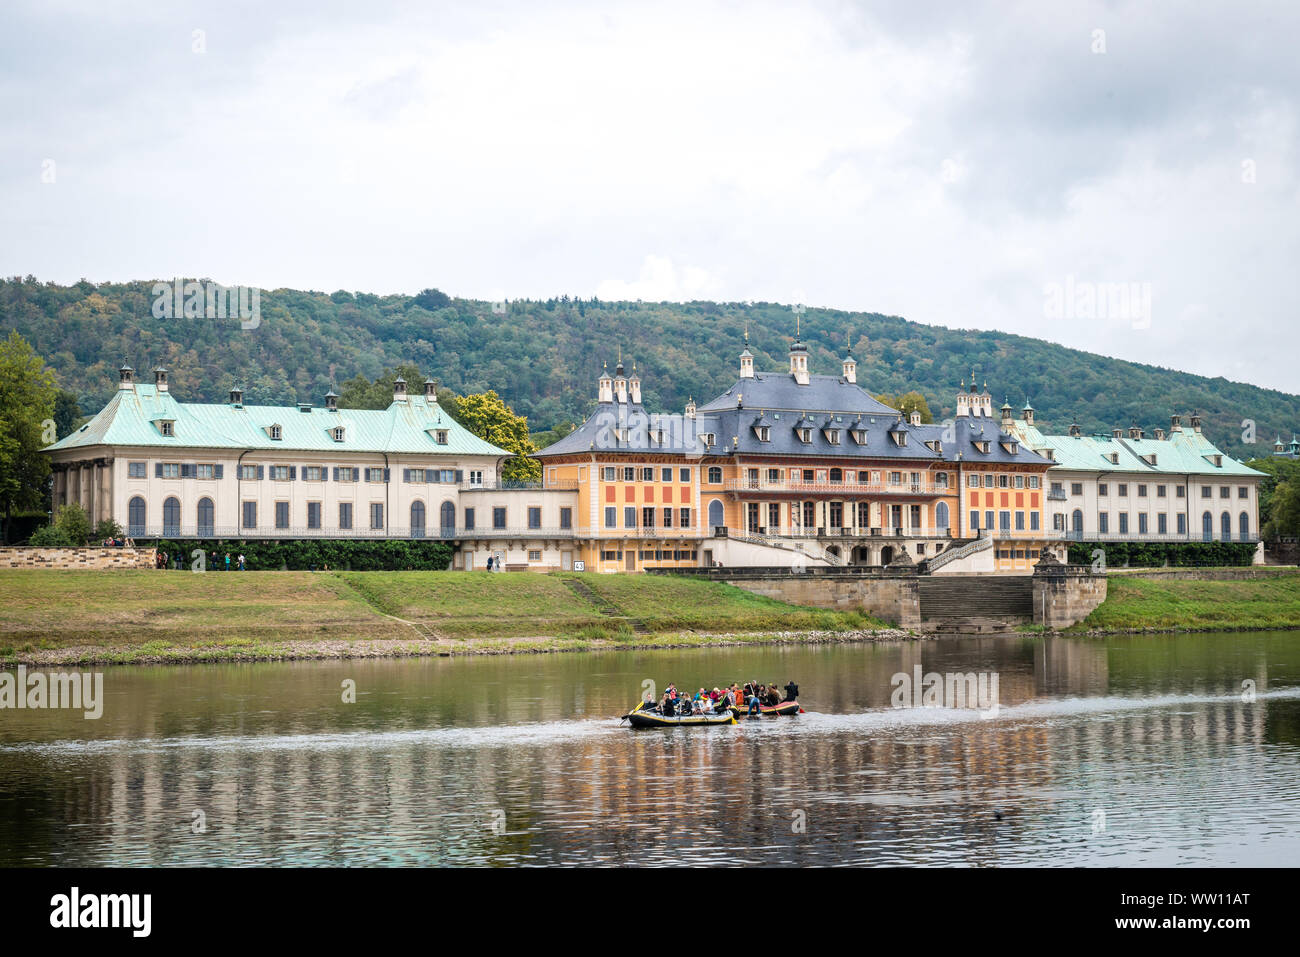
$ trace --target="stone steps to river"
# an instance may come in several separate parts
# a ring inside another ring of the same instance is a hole
[[[627,615],[616,605],[594,591],[582,580],[575,578],[561,578],[562,582],[579,597],[591,604],[600,614],[610,619],[627,623],[633,632],[637,634],[649,634],[649,628],[640,620]]]

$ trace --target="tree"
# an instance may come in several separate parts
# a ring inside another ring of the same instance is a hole
[[[451,298],[436,288],[427,288],[412,298],[411,303],[429,311],[433,311],[451,305]]]
[[[78,428],[83,417],[77,398],[73,393],[60,389],[56,396],[53,417],[56,430],[57,438],[61,439],[69,435]]]
[[[5,529],[4,541],[8,541],[9,521],[13,508],[34,509],[44,507],[46,482],[50,472],[49,459],[40,451],[54,441],[54,414],[57,390],[52,374],[23,338],[15,331],[0,345],[0,501],[3,505]]]
[[[896,397],[887,393],[875,396],[878,401],[899,411],[906,417],[910,417],[911,412],[919,411],[921,415],[921,423],[930,425],[934,420],[926,399],[919,391],[912,390]]]
[[[540,481],[542,464],[531,456],[539,450],[530,439],[526,417],[516,415],[499,397],[494,390],[484,393],[465,396],[459,401],[460,422],[474,434],[499,447],[518,456],[505,462],[502,469],[502,478],[507,481]]]

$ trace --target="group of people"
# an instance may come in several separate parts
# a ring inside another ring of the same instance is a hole
[[[761,714],[761,706],[775,706],[785,702],[798,700],[798,685],[791,680],[784,686],[785,694],[784,700],[775,682],[763,683],[753,680],[741,686],[733,682],[730,687],[722,689],[715,687],[710,691],[702,687],[693,695],[688,691],[679,691],[672,682],[668,685],[655,710],[665,716],[711,715],[727,709],[741,710],[746,708],[748,715]]]
[[[240,554],[232,561],[232,556],[228,552],[224,554],[224,563],[216,551],[212,551],[207,558],[206,567],[216,570],[232,571],[232,566],[239,571],[246,571],[246,560],[244,555]],[[181,570],[187,568],[183,553],[178,552],[170,558],[165,552],[160,549],[155,552],[155,563],[157,568],[166,569],[170,563],[172,569]]]

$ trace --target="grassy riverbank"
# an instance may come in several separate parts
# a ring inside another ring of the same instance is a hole
[[[818,610],[783,604],[722,583],[650,576],[547,575],[438,572],[337,572],[195,573],[187,572],[0,570],[0,664],[31,663],[198,661],[524,652],[791,641],[797,632],[810,641],[864,638],[890,627],[861,613]]]
[[[1300,628],[1300,574],[1280,574],[1275,577],[1223,581],[1145,578],[1132,576],[1109,576],[1107,600],[1067,632],[1139,632],[1149,630],[1260,630]]]

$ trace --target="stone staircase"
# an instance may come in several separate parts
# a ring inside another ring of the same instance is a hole
[[[945,576],[938,578],[922,577],[918,580],[920,617],[926,630],[984,633],[1012,631],[1015,624],[1033,621],[1033,576],[1005,576]]]
[[[922,563],[919,570],[924,574],[931,574],[947,565],[980,551],[991,548],[993,543],[991,538],[981,536],[976,538],[959,540],[951,545],[938,555],[933,557]]]
[[[561,581],[579,597],[591,604],[601,615],[614,621],[625,621],[635,634],[649,634],[649,628],[641,621],[624,614],[622,610],[590,588],[582,579],[562,576]]]

